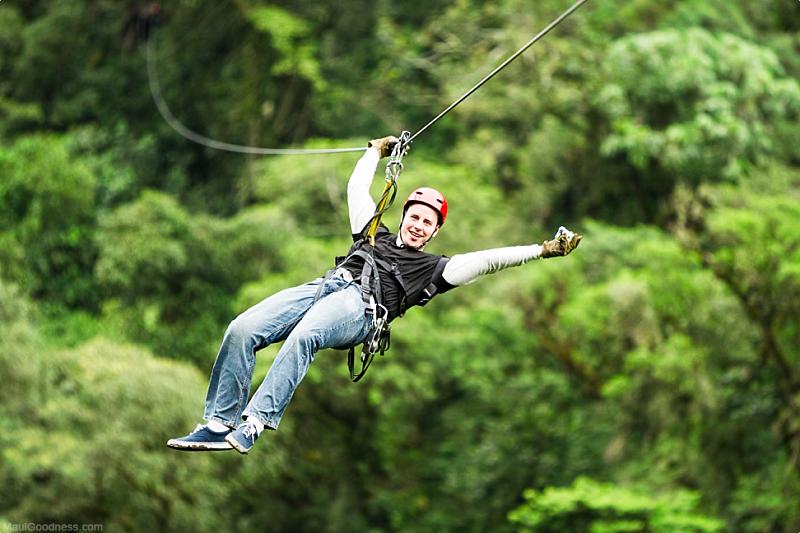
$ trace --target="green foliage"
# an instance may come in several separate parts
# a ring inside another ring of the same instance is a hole
[[[359,155],[349,154],[345,156],[335,157],[324,155],[299,158],[290,156],[267,158],[257,164],[252,190],[253,201],[278,208],[294,220],[301,221],[308,235],[335,236],[349,236],[349,225],[347,212],[346,193],[347,180]],[[309,143],[308,147],[335,148],[338,143]],[[349,146],[362,144],[366,147],[367,140],[361,139],[343,143]]]
[[[4,377],[4,399],[1,412],[10,415],[24,416],[26,407],[21,398],[26,392],[30,383],[35,379],[36,367],[29,359],[17,355],[24,349],[35,346],[35,332],[31,322],[31,302],[20,293],[15,286],[0,280],[0,355],[0,371]]]
[[[72,352],[46,350],[31,322],[30,303],[11,286],[0,281],[0,371],[4,380],[4,393],[0,398],[0,412],[3,430],[0,439],[0,513],[9,523],[103,523],[106,528],[133,530],[166,528],[203,530],[219,523],[213,513],[200,510],[213,508],[215,466],[203,458],[182,462],[168,461],[160,445],[177,426],[190,424],[195,396],[202,393],[203,378],[194,368],[157,360],[143,350],[98,339]],[[189,488],[198,481],[209,486],[197,493]]]
[[[99,254],[96,270],[97,281],[106,294],[105,315],[132,339],[149,343],[161,355],[205,361],[210,357],[209,349],[217,340],[216,332],[224,328],[225,320],[232,318],[229,299],[242,283],[268,270],[282,267],[280,247],[283,232],[291,232],[291,222],[274,209],[258,208],[244,210],[234,218],[223,220],[200,214],[191,215],[170,196],[147,190],[136,202],[124,205],[108,213],[101,219],[97,239]]]
[[[797,399],[798,332],[800,328],[798,321],[797,295],[800,283],[797,253],[800,237],[796,229],[800,214],[797,208],[797,176],[795,172],[792,185],[777,196],[759,191],[755,193],[743,188],[717,188],[704,191],[705,201],[710,207],[693,223],[700,227],[689,233],[687,239],[697,248],[707,266],[738,300],[750,325],[757,333],[754,349],[758,354],[761,374],[757,386],[750,385],[759,392],[758,400],[750,409],[769,410],[774,420],[774,430],[789,455],[779,460],[788,462],[790,468],[797,466],[797,453],[800,449],[797,431],[800,421]],[[785,508],[770,490],[759,499],[752,516],[752,523],[797,523],[797,510]],[[785,487],[794,483],[777,470],[770,473],[773,486]],[[763,473],[752,472],[745,486],[754,487],[763,482]],[[742,406],[736,405],[737,415],[743,411]],[[748,382],[746,374],[737,380]]]
[[[197,371],[186,366],[156,360],[142,349],[120,346],[106,340],[98,339],[70,353],[40,353],[31,345],[18,345],[16,352],[2,348],[0,359],[4,364],[24,354],[28,372],[18,371],[10,376],[22,388],[12,396],[4,395],[0,408],[4,414],[2,464],[0,471],[4,495],[0,511],[13,522],[62,523],[103,523],[105,528],[128,530],[156,529],[177,530],[210,530],[223,525],[214,511],[214,501],[224,493],[216,480],[216,466],[205,457],[176,461],[164,455],[162,444],[175,427],[188,427],[192,419],[194,398],[202,393],[203,379]]]
[[[800,209],[794,196],[743,195],[741,190],[722,190],[716,200],[717,206],[706,219],[707,227],[703,235],[701,246],[706,253],[705,257],[719,277],[730,282],[732,290],[746,301],[746,309],[757,316],[766,315],[772,316],[779,322],[773,331],[778,334],[782,331],[797,332],[795,322],[799,311],[798,304],[800,293],[800,233],[796,224],[800,219]],[[797,337],[788,337],[785,347],[796,346]]]
[[[800,84],[786,76],[773,51],[728,34],[714,34],[696,28],[682,31],[668,30],[622,38],[610,46],[602,75],[606,81],[598,93],[598,105],[607,115],[613,130],[603,144],[603,152],[609,156],[623,155],[635,169],[645,172],[661,171],[665,176],[694,183],[723,179],[738,180],[748,175],[751,168],[787,140],[780,135],[782,123],[796,122],[800,105]]]
[[[103,523],[107,530],[440,531],[797,531],[800,526],[800,377],[798,373],[800,274],[798,24],[795,2],[610,0],[586,5],[413,143],[386,226],[396,227],[403,195],[420,184],[445,190],[452,215],[428,251],[447,254],[543,241],[562,223],[586,235],[581,247],[568,258],[533,262],[450,292],[394,323],[392,349],[357,386],[348,383],[344,352],[319,353],[279,432],[266,434],[248,458],[174,453],[163,441],[191,429],[201,413],[205,379],[227,322],[274,291],[320,276],[350,244],[345,183],[359,154],[266,158],[219,152],[189,143],[162,121],[149,96],[145,46],[149,45],[166,102],[182,124],[207,136],[243,145],[324,147],[363,146],[372,137],[418,129],[567,7],[563,0],[365,2],[172,2],[154,18],[149,2],[0,2],[0,238],[0,529],[22,522]],[[278,349],[275,345],[257,354],[256,384],[268,369]],[[372,193],[384,186],[380,164]]]
[[[297,75],[306,79],[312,83],[315,89],[321,90],[325,88],[323,79],[320,74],[320,68],[316,57],[316,46],[311,37],[310,25],[300,18],[281,8],[274,6],[257,6],[247,10],[245,14],[257,29],[270,35],[272,44],[281,57],[272,67],[272,73],[276,75]]]
[[[0,85],[0,94],[5,96],[9,93],[10,89],[9,77],[13,70],[13,65],[12,56],[19,51],[20,45],[20,36],[23,25],[23,21],[19,12],[15,6],[4,6],[4,9],[0,13],[0,21],[2,21],[0,32],[0,71],[3,81]]]
[[[189,264],[190,245],[184,242],[190,238],[191,224],[190,216],[172,197],[154,192],[145,192],[137,202],[126,205],[108,214],[101,222],[101,230],[98,237],[102,254],[97,266],[98,278],[111,292],[149,295],[167,292],[173,284],[177,282]]]
[[[19,130],[24,130],[32,126],[40,125],[42,116],[41,111],[38,105],[20,103],[0,96],[0,118],[2,118],[2,122],[0,122],[0,135],[5,136]]]
[[[605,423],[611,424],[600,454],[619,479],[633,479],[658,485],[690,483],[715,505],[722,505],[733,489],[725,472],[732,470],[754,472],[761,470],[764,460],[781,441],[786,453],[793,457],[794,441],[761,437],[771,434],[775,423],[789,431],[796,417],[793,410],[780,406],[787,401],[780,382],[773,382],[774,371],[759,352],[759,325],[751,323],[747,311],[725,283],[669,238],[650,229],[624,230],[588,225],[580,252],[569,258],[569,270],[560,269],[559,279],[571,282],[553,283],[547,268],[537,269],[529,297],[512,300],[524,311],[529,329],[541,336],[543,345],[587,395],[604,397]],[[792,510],[775,523],[792,523],[798,519]],[[773,482],[785,486],[783,477],[774,477]],[[766,513],[783,513],[778,505]]]
[[[557,532],[569,530],[590,531],[594,533],[619,533],[631,531],[647,531],[668,533],[673,531],[700,532],[723,531],[723,523],[717,519],[697,513],[698,494],[688,491],[683,491],[654,495],[650,491],[631,489],[597,482],[587,478],[577,478],[571,486],[563,488],[548,488],[542,491],[525,491],[526,503],[510,514],[510,520],[520,525],[520,531],[543,532]]]
[[[68,306],[93,306],[97,302],[92,271],[96,252],[93,241],[95,218],[95,196],[96,180],[82,160],[72,158],[68,138],[50,135],[41,135],[21,138],[11,146],[0,151],[0,173],[4,177],[0,183],[0,240],[3,244],[0,254],[4,268],[4,276],[18,283],[33,296],[62,303]]]
[[[679,3],[673,12],[667,15],[661,24],[664,28],[703,28],[712,32],[720,32],[731,33],[752,40],[757,29],[748,18],[749,12],[748,7],[738,3],[721,0],[715,0],[705,1],[693,0]]]

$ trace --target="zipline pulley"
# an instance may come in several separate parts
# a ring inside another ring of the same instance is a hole
[[[400,140],[394,146],[385,170],[385,186],[368,229],[367,234],[370,245],[374,247],[374,241],[380,222],[382,216],[392,205],[396,196],[397,190],[397,181],[403,168],[402,159],[406,154],[410,145],[411,132],[407,131],[403,131],[398,138]]]

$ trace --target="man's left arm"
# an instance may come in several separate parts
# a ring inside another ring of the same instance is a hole
[[[467,284],[481,277],[510,267],[522,265],[534,259],[563,256],[567,255],[579,245],[582,236],[561,227],[556,234],[553,240],[547,240],[541,244],[508,247],[491,249],[455,255],[449,259],[441,274],[444,281],[453,286],[459,286]]]

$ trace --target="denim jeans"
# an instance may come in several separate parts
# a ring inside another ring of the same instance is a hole
[[[364,341],[371,326],[358,284],[338,277],[333,277],[325,281],[319,278],[311,282],[276,293],[239,315],[227,328],[211,374],[206,400],[204,417],[206,421],[215,420],[230,427],[236,427],[243,418],[254,417],[270,428],[276,429],[296,389],[306,374],[317,351],[326,348],[342,348],[356,345]],[[285,341],[266,376],[248,404],[248,397],[255,364],[255,353],[271,343]],[[315,304],[314,299],[320,284],[323,284],[319,299]]]

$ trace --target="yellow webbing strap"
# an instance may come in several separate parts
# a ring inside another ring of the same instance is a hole
[[[367,236],[371,245],[374,246],[374,241],[382,214],[390,207],[391,204],[390,197],[393,201],[394,195],[389,194],[392,189],[396,187],[396,181],[389,181],[387,180],[380,200],[376,208],[376,210],[367,232]]]

